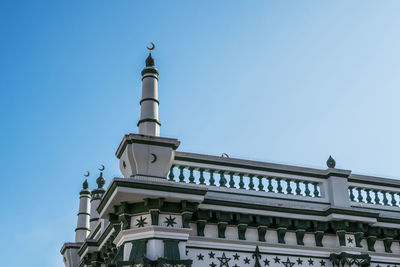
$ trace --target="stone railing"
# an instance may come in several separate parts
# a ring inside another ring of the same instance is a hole
[[[364,204],[369,205],[373,205],[377,208],[382,207],[400,207],[400,181],[389,179],[380,178],[374,177],[366,177],[355,175],[350,177],[349,182],[349,195],[350,201],[354,204],[362,205]]]
[[[250,169],[246,172],[235,172],[235,171],[219,169],[218,166],[213,166],[209,168],[200,168],[187,165],[182,165],[174,164],[171,169],[168,176],[169,180],[178,182],[198,184],[221,187],[233,188],[247,190],[263,191],[273,193],[319,198],[323,195],[321,188],[322,181],[312,181],[295,177],[290,178],[282,176],[272,176],[265,174],[263,175],[255,172]]]
[[[221,190],[226,192],[231,190],[236,193],[244,193],[257,192],[256,195],[264,195],[268,197],[272,197],[293,199],[300,198],[304,200],[322,202],[328,202],[326,190],[328,186],[326,177],[322,173],[307,173],[305,168],[292,167],[292,170],[288,169],[284,169],[285,165],[278,165],[244,160],[210,156],[179,152],[178,153],[167,176],[167,180],[183,183],[196,184],[209,186],[210,190]]]
[[[235,193],[248,193],[253,192],[259,196],[273,197],[316,202],[330,204],[337,207],[347,207],[354,206],[361,207],[366,206],[376,209],[391,209],[400,207],[400,181],[391,179],[353,174],[347,170],[331,168],[324,170],[299,167],[228,158],[182,152],[178,152],[167,177],[168,180],[183,183],[197,184],[209,186],[210,190],[221,190],[226,192],[231,190]]]

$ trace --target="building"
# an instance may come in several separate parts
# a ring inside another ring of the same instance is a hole
[[[86,180],[81,191],[75,242],[64,244],[61,250],[66,267],[91,266],[136,266],[179,267],[183,266],[238,267],[258,267],[262,266],[281,267],[317,267],[350,266],[395,267],[400,264],[400,194],[400,181],[354,174],[350,170],[336,169],[334,159],[330,157],[327,162],[327,169],[315,169],[230,158],[226,156],[219,157],[177,151],[181,141],[160,136],[160,124],[158,116],[158,71],[150,52],[142,73],[142,86],[141,113],[138,125],[138,134],[128,134],[124,136],[116,152],[124,178],[114,178],[105,190],[103,174],[97,180],[97,188],[90,191]]]

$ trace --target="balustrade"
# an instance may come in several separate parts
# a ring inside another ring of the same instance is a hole
[[[236,189],[273,193],[318,198],[322,198],[321,183],[303,180],[295,178],[287,178],[263,175],[248,173],[237,173],[230,171],[215,169],[196,168],[189,166],[178,165],[173,165],[170,170],[168,177],[168,180],[183,183],[190,183]],[[177,178],[176,173],[180,173]]]
[[[349,187],[349,193],[350,201],[355,202],[376,205],[387,206],[400,207],[400,191],[398,192],[388,190],[378,189],[365,188],[364,186],[357,186],[353,185]]]

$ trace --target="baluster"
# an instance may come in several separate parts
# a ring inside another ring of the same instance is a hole
[[[370,189],[365,189],[367,197],[366,198],[367,203],[371,204],[372,203],[372,199],[370,195]]]
[[[268,188],[267,186],[268,192],[275,192],[273,190],[272,181],[272,177],[268,177],[267,180],[268,178]]]
[[[357,200],[358,198],[358,202],[363,202],[363,197],[361,193],[361,189],[359,186],[357,189],[358,195]]]
[[[170,171],[169,176],[168,176],[170,181],[174,181],[174,175],[173,170],[175,166],[173,164],[170,169]]]
[[[391,202],[392,206],[395,206],[393,207],[397,206],[397,204],[394,194],[394,192],[390,192],[391,198]]]
[[[194,168],[192,167],[189,168],[190,174],[189,179],[189,183],[196,183],[194,181],[195,179],[193,175],[193,172]]]
[[[264,191],[264,187],[262,183],[262,180],[263,176],[259,176],[257,177],[258,179],[258,190],[260,191]]]
[[[219,185],[222,187],[226,187],[226,180],[224,176],[224,171],[220,171],[220,178]]]
[[[184,179],[185,178],[183,172],[183,171],[185,167],[184,166],[180,166],[179,169],[180,169],[179,182],[183,182],[184,183],[185,182]]]
[[[199,180],[200,184],[204,184],[203,185],[205,184],[205,179],[203,175],[204,169],[199,169],[200,175]]]
[[[229,184],[230,188],[235,188],[235,183],[233,178],[234,174],[232,171],[230,174],[230,179]]]
[[[239,186],[240,189],[244,189],[243,174],[241,173],[240,172],[239,177],[240,177]]]
[[[254,190],[253,176],[255,175],[249,175],[250,181],[249,186],[249,190]]]
[[[375,199],[374,197],[375,204],[380,205],[381,205],[379,196],[378,192],[379,194],[379,190],[373,190],[373,191],[375,195]]]
[[[319,197],[318,182],[313,182],[312,184],[314,188],[314,192],[313,190],[314,197]]]
[[[305,186],[305,196],[311,197],[309,196],[311,196],[310,193],[311,193],[309,189],[309,182],[307,181],[304,182]]]
[[[279,193],[283,193],[282,189],[283,189],[281,185],[281,178],[276,178],[277,182],[277,192]]]
[[[292,190],[291,185],[290,186],[291,180],[289,179],[286,180],[287,185],[287,189],[286,190],[287,194],[292,194]]]
[[[383,201],[384,205],[388,206],[387,192],[386,191],[382,191],[383,195]]]
[[[301,195],[301,191],[300,184],[299,185],[300,181],[296,180],[295,182],[296,186],[295,193],[296,191],[296,195]]]
[[[353,203],[355,200],[355,196],[353,192],[354,187],[350,186],[349,189],[350,199]]]
[[[211,186],[215,186],[214,171],[215,170],[210,170],[210,177],[209,182]]]

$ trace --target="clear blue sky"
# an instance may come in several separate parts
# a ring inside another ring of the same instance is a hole
[[[92,172],[89,182],[93,185],[98,173],[96,169],[101,164],[106,165],[105,175],[108,180],[120,174],[114,153],[124,133],[137,132],[141,86],[140,73],[147,55],[145,46],[154,41],[157,47],[153,54],[160,73],[160,115],[162,136],[179,138],[182,142],[179,150],[219,155],[224,152],[236,157],[319,168],[325,168],[325,161],[331,153],[336,160],[337,167],[364,174],[400,177],[399,159],[400,139],[400,28],[400,1],[200,1],[36,1],[2,0],[0,4],[0,130],[1,159],[0,229],[2,266],[35,266],[46,267],[63,266],[59,251],[64,241],[73,241],[79,194],[85,169]]]

